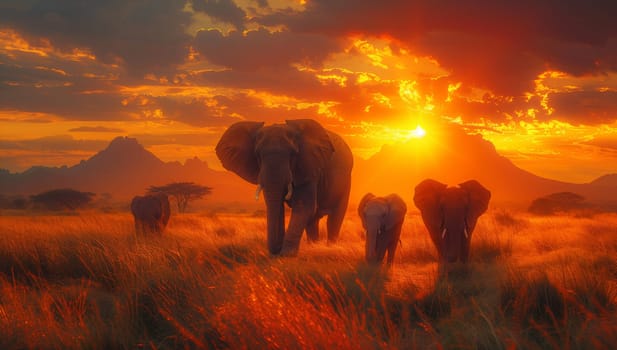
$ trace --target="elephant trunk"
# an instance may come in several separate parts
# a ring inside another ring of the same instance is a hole
[[[367,262],[373,264],[380,263],[383,257],[378,250],[379,248],[378,240],[379,238],[379,226],[375,227],[368,227],[366,231],[365,253],[365,257]]]
[[[267,233],[268,249],[271,254],[279,254],[282,248],[285,229],[285,211],[283,203],[283,192],[278,192],[264,191],[264,196],[267,209]]]
[[[372,264],[373,263],[377,263],[377,254],[376,249],[375,234],[367,233],[367,238],[365,244],[365,257],[367,262]]]
[[[465,244],[468,239],[465,235],[466,228],[464,224],[459,224],[458,222],[455,224],[446,224],[443,230],[442,235],[442,241],[444,245],[443,251],[445,260],[450,263],[466,260],[464,256],[463,250]]]

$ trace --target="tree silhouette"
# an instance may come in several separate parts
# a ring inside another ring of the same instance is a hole
[[[194,182],[176,182],[161,186],[150,186],[148,190],[149,194],[163,193],[174,198],[176,201],[179,213],[185,212],[189,202],[196,199],[202,198],[212,192],[212,188],[193,183]]]
[[[83,192],[68,188],[64,189],[57,189],[44,192],[30,197],[33,204],[37,204],[52,210],[68,209],[73,210],[80,208],[91,202],[95,194],[90,192]]]
[[[528,209],[529,212],[539,215],[551,215],[560,212],[568,212],[583,209],[587,206],[584,197],[578,194],[570,192],[560,192],[551,194],[538,198],[533,201]]]

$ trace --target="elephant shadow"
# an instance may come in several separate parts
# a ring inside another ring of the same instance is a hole
[[[507,273],[502,265],[492,265],[458,262],[460,263],[438,264],[433,284],[428,291],[414,301],[410,311],[418,320],[435,320],[449,317],[454,309],[460,310],[472,307],[472,300],[481,300],[495,302],[500,298],[500,287],[503,276]]]

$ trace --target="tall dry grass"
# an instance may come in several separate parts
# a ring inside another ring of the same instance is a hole
[[[435,251],[417,212],[407,216],[393,269],[375,269],[363,263],[363,244],[360,222],[351,212],[345,222],[339,245],[303,243],[298,258],[269,257],[265,242],[265,220],[259,217],[174,215],[163,238],[147,239],[134,237],[132,219],[129,214],[0,217],[0,348],[33,349],[133,349],[138,348],[327,349],[473,348],[480,349],[543,348],[565,349],[614,348],[617,344],[616,282],[617,278],[617,215],[604,215],[591,218],[555,217],[539,218],[505,210],[493,210],[481,218],[472,239],[471,262],[466,266],[439,268]]]

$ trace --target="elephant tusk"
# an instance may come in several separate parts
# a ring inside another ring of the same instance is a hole
[[[259,200],[259,197],[261,190],[262,192],[262,188],[260,184],[259,184],[256,189],[255,195],[255,199],[256,201]]]
[[[466,226],[464,229],[464,234],[466,239],[470,238],[469,237],[468,232]]]
[[[446,235],[447,230],[445,227],[442,232],[442,239],[444,239]]]
[[[285,200],[288,201],[291,199],[293,192],[293,186],[291,182],[288,184],[287,193],[285,197]]]

